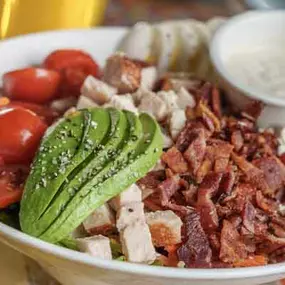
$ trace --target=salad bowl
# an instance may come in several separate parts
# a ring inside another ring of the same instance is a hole
[[[285,275],[285,263],[247,268],[213,269],[198,269],[170,268],[155,266],[149,266],[113,260],[111,261],[101,259],[55,245],[46,242],[28,235],[1,223],[0,224],[0,241],[38,262],[47,272],[64,285],[118,285],[122,284],[141,285],[150,283],[154,285],[182,285],[231,284],[235,285],[252,284],[260,284],[282,279]],[[22,68],[42,61],[51,51],[61,48],[76,48],[84,50],[90,54],[102,65],[106,59],[114,50],[118,42],[127,31],[123,28],[102,28],[99,29],[50,32],[34,34],[8,40],[0,43],[0,76],[9,71],[18,68]]]

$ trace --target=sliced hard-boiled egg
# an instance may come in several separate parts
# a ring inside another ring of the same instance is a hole
[[[127,56],[133,59],[148,61],[150,61],[153,42],[153,36],[154,34],[152,25],[145,22],[139,22],[131,28],[129,32],[123,37],[118,46],[116,50],[126,53]]]

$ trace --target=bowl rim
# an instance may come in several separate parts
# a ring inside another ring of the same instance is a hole
[[[214,269],[201,269],[177,268],[153,266],[132,263],[113,260],[105,260],[90,256],[87,254],[58,246],[28,235],[22,232],[0,222],[0,239],[7,245],[12,247],[17,250],[17,246],[9,244],[9,239],[24,246],[30,248],[35,248],[44,253],[65,260],[71,261],[75,263],[92,267],[124,273],[155,277],[176,279],[193,280],[216,280],[239,279],[274,276],[278,274],[284,274],[285,270],[285,262],[269,265],[244,268]]]
[[[225,39],[226,38],[225,34],[239,23],[245,22],[250,19],[250,20],[254,19],[259,20],[266,18],[275,18],[277,14],[285,17],[285,10],[271,10],[269,11],[248,11],[244,13],[237,15],[230,19],[217,30],[211,41],[209,49],[211,59],[214,66],[220,75],[224,79],[234,87],[236,88],[246,96],[254,99],[259,100],[267,104],[279,107],[285,107],[285,98],[271,97],[267,94],[263,92],[258,91],[254,88],[250,87],[235,79],[235,78],[228,70],[225,66],[221,57],[220,46]]]
[[[59,259],[70,261],[90,267],[94,267],[107,270],[117,271],[122,273],[139,275],[143,276],[187,280],[221,280],[234,279],[257,278],[265,276],[272,276],[279,274],[285,273],[285,262],[276,264],[256,267],[227,269],[190,269],[162,267],[137,264],[113,260],[105,260],[93,257],[86,254],[52,244],[26,234],[0,222],[0,241],[11,247],[21,252],[25,252],[25,250],[21,250],[19,244],[28,249],[35,248],[41,252]],[[5,42],[19,41],[23,38],[27,39],[31,37],[40,35],[44,36],[49,34],[51,35],[65,33],[77,33],[81,31],[85,32],[95,29],[77,29],[73,30],[66,30],[39,32],[32,34],[10,38],[4,41],[1,41],[2,45]],[[124,30],[127,28],[119,27],[95,28],[98,30],[118,31],[120,29]]]

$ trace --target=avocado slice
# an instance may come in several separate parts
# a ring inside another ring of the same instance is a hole
[[[42,230],[38,225],[37,220],[41,217],[55,197],[64,182],[72,178],[72,173],[100,144],[112,127],[111,122],[110,111],[103,109],[98,108],[91,110],[83,110],[61,120],[54,126],[50,127],[42,141],[39,151],[33,163],[31,172],[26,183],[23,198],[21,202],[20,217],[21,228],[25,232],[36,236],[40,234]],[[114,110],[112,122],[116,125],[119,121],[120,113]]]
[[[136,129],[132,134],[132,137],[141,135],[141,125],[137,126],[134,114],[129,112],[127,116],[123,112],[113,109],[107,109],[112,117],[114,112],[119,112],[120,116],[119,122],[117,124],[113,124],[107,137],[105,140],[105,144],[98,145],[97,149],[93,151],[92,155],[79,166],[80,168],[70,181],[64,183],[46,210],[36,222],[37,228],[42,230],[42,232],[49,227],[59,214],[64,210],[66,206],[72,199],[84,184],[88,182],[95,175],[120,152],[130,134],[129,129]],[[140,124],[138,118],[137,120]]]
[[[61,212],[50,226],[40,237],[41,239],[55,243],[59,241],[65,237],[97,208],[107,201],[120,193],[126,189],[132,184],[145,175],[155,164],[159,158],[162,152],[162,136],[159,125],[147,114],[142,114],[139,118],[142,125],[143,135],[141,139],[135,141],[134,145],[129,139],[121,152],[114,161],[112,161],[105,167],[92,179],[81,188],[67,205],[65,209]],[[128,149],[129,144],[136,147]]]

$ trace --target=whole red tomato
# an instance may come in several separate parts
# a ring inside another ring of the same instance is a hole
[[[47,127],[41,118],[31,111],[20,107],[2,107],[0,110],[0,157],[2,157],[5,163],[23,163],[30,162],[33,158],[42,137]]]

